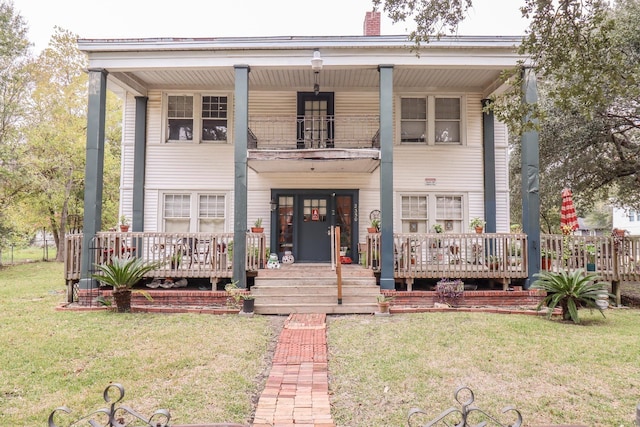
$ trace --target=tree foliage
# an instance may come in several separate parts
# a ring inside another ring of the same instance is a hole
[[[587,208],[597,199],[607,198],[624,205],[640,208],[640,34],[636,26],[640,19],[640,2],[636,0],[618,0],[613,7],[605,0],[522,0],[522,15],[531,22],[519,48],[525,62],[534,69],[539,81],[541,102],[531,110],[540,123],[541,201],[543,216],[541,224],[552,224],[556,219],[545,218],[545,199],[552,193],[557,210],[560,191],[564,186],[571,187],[575,196]],[[473,0],[373,0],[374,6],[380,6],[396,22],[413,18],[415,29],[410,35],[418,46],[430,37],[453,33],[472,5]],[[522,118],[527,111],[521,101],[519,72],[513,70],[512,90],[494,99],[493,108],[498,118],[507,123],[512,135],[518,136],[524,128]],[[518,153],[519,139],[514,139],[514,153]],[[514,164],[512,178],[519,172],[519,166]],[[513,191],[520,193],[518,186],[514,184]]]
[[[63,256],[64,235],[69,227],[69,218],[81,218],[83,211],[85,160],[87,91],[86,58],[77,48],[75,34],[57,27],[48,46],[37,58],[33,74],[35,84],[30,101],[28,124],[25,133],[28,149],[28,167],[32,181],[29,193],[29,201],[34,217],[41,219],[33,224],[36,228],[47,227],[52,233],[58,249],[58,259]],[[118,141],[106,141],[105,146],[105,186],[110,189],[105,192],[105,200],[111,200],[113,196],[117,199],[119,144],[119,123],[110,119],[111,128],[107,134],[116,137]],[[112,101],[109,105],[118,110],[120,106]],[[109,212],[114,218],[117,213]]]
[[[27,38],[27,27],[22,17],[14,11],[12,3],[4,0],[0,0],[0,248],[5,244],[7,237],[16,231],[13,223],[9,218],[10,205],[18,200],[29,181],[29,177],[23,169],[23,148],[19,130],[24,111],[22,100],[29,91],[29,42]]]

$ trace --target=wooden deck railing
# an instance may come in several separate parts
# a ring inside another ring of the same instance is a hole
[[[640,236],[617,238],[606,236],[592,236],[556,235],[542,234],[541,239],[541,268],[553,271],[567,270],[571,271],[580,268],[594,271],[602,280],[623,282],[640,280]],[[545,262],[545,258],[551,260]]]
[[[149,262],[159,263],[160,267],[150,272],[146,277],[188,277],[219,278],[232,277],[233,247],[233,233],[200,233],[100,232],[92,241],[91,252],[92,264],[101,264],[116,256],[138,256]],[[76,281],[80,279],[80,261],[82,245],[82,234],[73,234],[66,237],[65,276],[66,281]],[[267,258],[264,234],[247,233],[247,271],[254,271],[264,267]]]
[[[526,247],[526,235],[493,233],[481,234],[452,234],[448,233],[434,234],[394,234],[394,277],[402,278],[527,278]],[[367,236],[366,251],[365,255],[367,266],[378,271],[380,267],[380,234],[372,233]]]
[[[411,279],[424,278],[480,278],[513,279],[527,277],[527,236],[523,234],[496,233],[440,234],[400,234],[394,234],[394,277]],[[197,233],[101,232],[93,241],[91,251],[94,264],[106,262],[112,257],[134,254],[152,262],[161,262],[161,267],[149,273],[148,277],[188,277],[221,278],[232,277],[233,233]],[[592,269],[605,281],[640,281],[640,237],[615,238],[608,236],[568,236],[542,234],[541,239],[541,269],[559,270]],[[268,256],[264,234],[247,233],[247,271],[255,271],[265,267]],[[73,234],[66,237],[65,278],[68,282],[80,280],[81,234]],[[361,253],[364,265],[376,271],[380,271],[380,233],[367,234]],[[549,253],[552,259],[549,266],[542,257]]]

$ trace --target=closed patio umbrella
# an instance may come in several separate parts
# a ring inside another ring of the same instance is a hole
[[[561,226],[563,233],[567,234],[574,231],[579,227],[577,217],[575,210],[574,205],[572,198],[572,193],[570,189],[566,188],[561,193],[562,197],[561,216]]]

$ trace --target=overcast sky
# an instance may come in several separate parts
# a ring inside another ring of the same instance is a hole
[[[372,9],[371,0],[176,0],[13,0],[15,10],[26,19],[29,27],[29,38],[35,45],[36,52],[46,47],[56,25],[77,34],[81,38],[203,37],[248,36],[305,36],[362,35],[365,12]],[[459,34],[472,35],[523,35],[526,24],[518,10],[522,2],[517,0],[474,0],[475,5],[467,20],[460,29]],[[407,34],[410,28],[405,24],[393,24],[383,14],[381,30],[382,35]]]

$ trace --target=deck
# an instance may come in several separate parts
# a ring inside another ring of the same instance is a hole
[[[415,280],[449,278],[472,279],[495,279],[505,284],[528,277],[527,264],[527,235],[511,233],[412,234],[394,233],[394,277],[410,289]],[[107,262],[111,257],[135,255],[152,262],[159,262],[160,267],[150,272],[146,277],[207,278],[214,284],[221,279],[233,277],[233,233],[100,232],[92,242],[91,253],[95,264]],[[582,269],[595,271],[602,280],[613,282],[640,281],[640,237],[550,235],[542,234],[540,267],[553,271]],[[246,272],[256,275],[265,268],[268,255],[265,234],[247,233]],[[66,237],[65,256],[65,279],[69,285],[80,280],[80,259],[82,240],[82,234],[73,234]],[[361,265],[376,272],[380,271],[380,233],[369,233],[358,246],[358,256]]]

